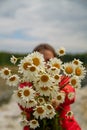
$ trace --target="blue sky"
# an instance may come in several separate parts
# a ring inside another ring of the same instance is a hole
[[[0,51],[5,51],[23,53],[27,53],[32,51],[35,46],[41,43],[48,43],[54,47],[56,49],[60,48],[61,47],[65,47],[67,52],[78,53],[80,53],[87,52],[87,0],[0,0]]]

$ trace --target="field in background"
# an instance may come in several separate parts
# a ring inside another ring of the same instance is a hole
[[[4,52],[0,52],[0,63],[1,67],[3,65],[12,65],[10,61],[11,56],[14,55],[14,56],[20,58],[18,57],[23,57],[27,55],[28,54],[20,54],[14,53]],[[79,59],[83,62],[86,67],[87,63],[87,53],[75,54],[68,53],[62,57],[59,58],[64,62],[68,62],[74,59],[74,58]]]
[[[0,105],[2,105],[4,103],[8,103],[11,98],[11,97],[13,93],[13,89],[16,89],[7,85],[6,84],[5,80],[0,77]],[[5,66],[12,70],[12,73],[16,73],[17,71],[17,67],[11,66]],[[4,67],[3,65],[1,68],[0,66],[0,69]]]

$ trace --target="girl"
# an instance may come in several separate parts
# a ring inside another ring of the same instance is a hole
[[[59,86],[60,84],[60,89],[66,93],[65,102],[60,104],[59,107],[54,99],[52,102],[53,105],[57,111],[60,111],[60,118],[62,118],[61,122],[60,122],[63,129],[64,130],[81,130],[80,126],[79,125],[76,121],[74,117],[75,116],[71,116],[70,118],[66,115],[68,114],[66,113],[71,111],[70,105],[75,102],[75,97],[74,95],[72,99],[70,99],[68,98],[68,94],[70,93],[74,93],[75,96],[75,91],[74,87],[72,87],[69,83],[69,79],[70,81],[69,77],[63,76],[62,75],[60,83]],[[44,58],[46,62],[50,60],[52,58],[56,57],[56,53],[53,47],[48,44],[41,44],[37,46],[36,46],[34,50],[33,49],[33,53],[35,51],[41,52],[39,53],[43,54]],[[20,106],[21,110],[25,110],[27,116],[27,120],[29,120],[30,114],[32,111],[31,109],[25,109]],[[29,83],[23,83],[18,87],[22,87],[26,85],[27,84],[30,88],[31,84]],[[26,126],[25,125],[24,130],[30,130],[29,127],[30,126]]]

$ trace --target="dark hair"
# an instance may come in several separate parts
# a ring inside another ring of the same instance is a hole
[[[48,50],[52,52],[55,58],[57,55],[54,48],[50,45],[46,43],[43,43],[38,45],[34,48],[33,52],[36,51],[40,52],[40,51],[44,50]]]

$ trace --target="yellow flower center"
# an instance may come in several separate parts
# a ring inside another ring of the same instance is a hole
[[[76,59],[73,63],[76,65],[78,65],[78,61]]]
[[[64,50],[61,49],[59,52],[60,54],[64,54]]]
[[[51,110],[53,108],[49,105],[47,105],[48,110]]]
[[[9,71],[7,70],[5,70],[4,73],[5,75],[9,75]]]
[[[78,66],[75,70],[75,74],[78,76],[80,76],[82,71],[81,70],[80,66],[79,68]]]
[[[43,82],[47,82],[49,79],[50,78],[46,75],[42,75],[41,78],[42,83]]]
[[[30,91],[26,89],[25,91],[24,89],[23,95],[24,93],[24,97],[25,95],[26,97],[30,95]]]
[[[57,100],[61,100],[61,95],[58,95],[57,98]]]
[[[9,80],[11,81],[15,81],[16,77],[14,76],[12,77],[10,77]]]
[[[54,77],[57,81],[59,79],[59,75],[55,75]]]
[[[56,67],[56,68],[60,69],[60,64],[56,63],[52,65],[54,66],[52,67]]]
[[[31,64],[30,62],[25,62],[23,65],[23,67],[26,71],[28,68]]]
[[[33,58],[33,64],[37,66],[40,64],[40,60],[36,57],[37,58]]]
[[[33,66],[31,66],[30,69],[31,72],[33,72],[37,69]]]
[[[55,68],[51,68],[52,71],[55,71],[57,69]]]
[[[14,61],[16,61],[16,58],[14,58]]]
[[[69,116],[73,115],[71,114],[73,113],[69,111],[67,114]]]
[[[45,111],[44,110],[42,107],[38,107],[37,110],[38,113],[41,114]]]
[[[41,98],[37,99],[40,101],[38,102],[43,102],[43,99]]]
[[[72,74],[73,72],[73,68],[69,66],[68,65],[65,69],[65,72],[68,74]]]
[[[47,87],[41,87],[41,90],[44,91],[48,91],[49,88]]]
[[[76,85],[76,79],[72,79],[71,82],[72,85]]]
[[[37,121],[36,120],[32,120],[32,124],[35,124],[33,125],[37,124]]]
[[[21,90],[19,90],[17,94],[20,99],[21,96]]]
[[[29,100],[29,103],[33,103],[33,101],[31,100]]]

